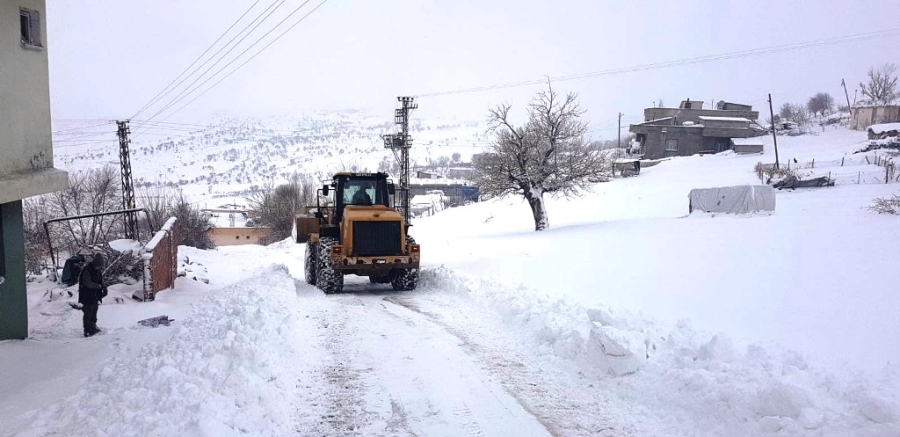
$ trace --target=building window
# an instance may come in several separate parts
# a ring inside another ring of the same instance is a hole
[[[667,139],[665,145],[666,143],[666,151],[677,151],[677,140],[675,139]]]
[[[20,35],[22,44],[30,46],[40,47],[42,46],[41,35],[41,23],[40,12],[38,11],[22,8],[20,8]]]

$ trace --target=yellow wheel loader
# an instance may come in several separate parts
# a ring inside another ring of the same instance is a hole
[[[307,283],[315,285],[328,294],[341,292],[343,287],[343,276],[349,274],[369,277],[372,283],[390,283],[395,291],[406,291],[415,289],[418,281],[420,247],[408,233],[409,225],[405,222],[402,214],[395,209],[392,202],[395,192],[394,185],[386,173],[337,173],[331,182],[319,189],[317,199],[329,199],[324,206],[318,200],[315,209],[310,207],[308,213],[297,217],[295,225],[297,243],[306,242],[305,265]]]

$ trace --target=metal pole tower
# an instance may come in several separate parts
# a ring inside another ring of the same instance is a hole
[[[418,107],[413,97],[397,97],[400,104],[400,108],[396,109],[394,119],[396,124],[400,126],[400,132],[396,134],[389,134],[383,136],[385,147],[391,149],[400,165],[400,207],[405,221],[408,225],[410,219],[409,196],[410,165],[409,150],[412,145],[412,139],[409,135],[409,113]]]
[[[123,209],[128,210],[136,208],[129,148],[130,143],[129,134],[130,136],[129,119],[122,121],[116,121],[118,128],[117,132],[120,148],[121,182],[123,193]],[[136,221],[136,213],[130,212],[124,214],[125,224],[125,236],[129,239],[139,239]]]

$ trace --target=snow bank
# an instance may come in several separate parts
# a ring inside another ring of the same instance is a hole
[[[878,124],[870,126],[866,129],[874,134],[881,134],[892,131],[900,131],[900,123],[885,123],[883,124]]]
[[[178,320],[169,328],[144,328],[149,329],[177,329],[170,341],[163,343],[150,343],[132,358],[115,358],[103,364],[78,393],[40,412],[33,413],[33,429],[17,435],[84,435],[113,436],[185,435],[200,436],[256,435],[290,435],[297,378],[295,345],[300,344],[296,327],[297,303],[294,281],[284,266],[271,266],[256,276],[228,287],[203,299],[185,320]]]
[[[738,351],[724,334],[713,335],[695,331],[686,320],[670,326],[641,316],[608,308],[587,308],[564,298],[543,296],[524,286],[515,287],[494,280],[464,276],[445,268],[423,269],[420,278],[420,292],[438,291],[465,294],[497,314],[502,321],[532,344],[537,353],[554,355],[577,363],[586,378],[596,377],[595,388],[613,393],[640,412],[626,419],[641,429],[682,429],[672,435],[690,435],[691,430],[704,430],[703,435],[756,435],[760,432],[779,432],[783,435],[804,435],[809,430],[815,430],[815,435],[900,435],[900,388],[897,375],[884,375],[881,381],[871,381],[856,377],[841,380],[812,368],[794,351],[770,350],[755,344]],[[892,370],[900,374],[900,366]]]

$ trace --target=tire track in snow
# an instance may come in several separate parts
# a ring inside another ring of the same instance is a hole
[[[323,392],[313,396],[319,398],[320,416],[317,426],[312,429],[300,430],[301,435],[318,436],[349,436],[366,435],[360,430],[365,422],[375,419],[366,411],[364,397],[368,389],[359,375],[367,370],[352,366],[356,352],[352,340],[357,334],[354,326],[349,323],[349,312],[340,310],[342,305],[355,306],[363,305],[361,301],[342,299],[331,305],[311,305],[316,323],[324,332],[317,346],[326,352],[323,361],[313,371],[313,377],[319,379],[319,387]],[[317,301],[313,298],[305,301],[312,304]]]
[[[327,353],[317,370],[319,381],[307,387],[320,386],[323,392],[320,397],[322,417],[317,426],[298,431],[303,435],[346,436],[490,436],[495,435],[550,436],[544,426],[529,413],[476,361],[458,338],[425,317],[385,301],[385,293],[353,293],[354,288],[371,289],[367,283],[363,286],[350,283],[343,294],[331,296],[308,293],[304,306],[320,328],[317,343]]]
[[[508,393],[512,396],[550,432],[555,436],[601,436],[616,437],[636,434],[629,426],[616,424],[610,417],[605,406],[610,400],[589,385],[563,378],[563,371],[556,365],[547,366],[542,363],[535,363],[533,357],[524,356],[511,346],[515,342],[491,325],[479,326],[490,316],[478,312],[475,308],[458,299],[445,299],[441,294],[409,293],[411,294],[388,296],[384,300],[403,310],[414,313],[439,326],[460,340],[464,349],[483,364],[484,368],[498,377]],[[559,387],[560,380],[568,382],[566,386]]]

